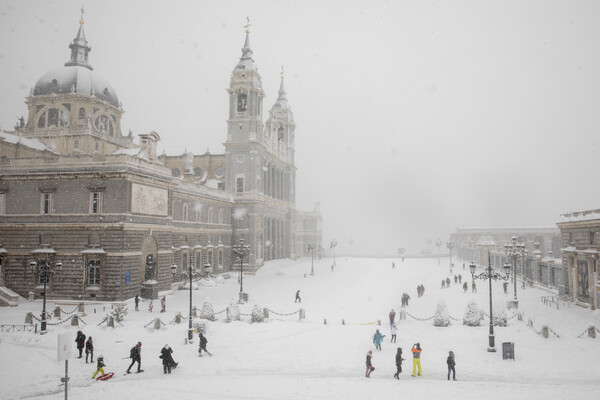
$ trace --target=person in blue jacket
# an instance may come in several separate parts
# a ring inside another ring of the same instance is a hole
[[[379,332],[378,328],[373,336],[373,342],[376,348],[376,349],[381,350],[381,343],[383,342],[385,335],[383,335]]]

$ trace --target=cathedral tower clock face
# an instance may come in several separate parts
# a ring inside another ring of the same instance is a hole
[[[242,154],[238,154],[236,157],[236,161],[240,164],[244,163],[245,161],[245,156]]]

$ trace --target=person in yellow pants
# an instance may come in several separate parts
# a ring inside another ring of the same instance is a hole
[[[99,355],[97,358],[97,369],[94,374],[93,373],[92,379],[96,379],[95,378],[98,373],[100,373],[102,377],[105,374],[103,368],[105,365],[103,361],[103,355]]]
[[[412,348],[411,351],[413,355],[413,369],[412,376],[415,377],[416,375],[417,369],[418,367],[418,375],[421,376],[421,372],[422,372],[421,368],[420,357],[422,350],[420,346],[420,343],[415,343]]]

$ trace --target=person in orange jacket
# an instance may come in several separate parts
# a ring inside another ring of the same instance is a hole
[[[421,370],[420,355],[422,351],[421,346],[420,348],[420,343],[415,343],[410,351],[413,353],[413,369],[412,376],[415,377],[415,374],[418,366],[418,375],[421,376]]]

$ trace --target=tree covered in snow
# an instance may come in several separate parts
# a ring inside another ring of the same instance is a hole
[[[251,313],[251,322],[263,322],[264,320],[264,313],[262,309],[257,305],[254,305],[254,306]]]
[[[231,303],[227,310],[227,322],[235,321],[239,321],[241,319],[238,305],[235,303]]]
[[[128,312],[126,307],[122,305],[118,305],[114,306],[109,315],[112,316],[115,321],[120,323],[120,322],[124,320],[124,316],[127,315],[127,311]]]
[[[434,323],[434,326],[441,327],[446,327],[450,325],[450,317],[447,308],[446,304],[443,300],[439,300],[433,319]]]
[[[468,304],[463,317],[463,324],[469,326],[479,326],[481,319],[481,315],[477,304],[475,300],[471,300]]]
[[[215,313],[212,304],[209,299],[206,299],[203,304],[201,309],[199,315],[200,318],[212,321],[216,321]]]

